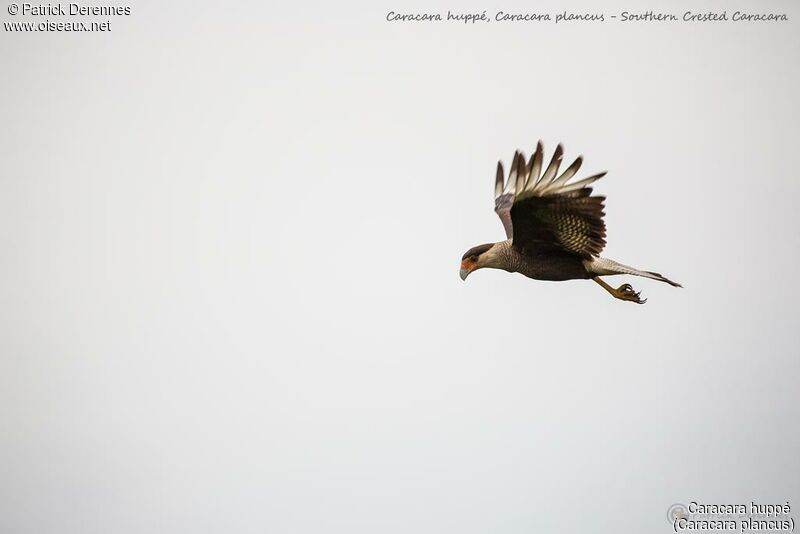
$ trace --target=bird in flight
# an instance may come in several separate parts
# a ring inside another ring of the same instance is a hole
[[[647,301],[627,283],[614,288],[599,277],[608,275],[625,274],[658,280],[676,287],[682,286],[658,273],[636,269],[599,256],[605,245],[604,196],[592,196],[591,184],[604,176],[604,172],[571,182],[582,164],[582,157],[578,157],[568,168],[558,175],[563,156],[563,148],[559,143],[549,164],[543,172],[543,146],[540,140],[533,155],[528,162],[520,151],[516,152],[506,181],[502,162],[498,162],[495,186],[495,210],[504,226],[507,240],[475,246],[463,255],[460,270],[461,279],[465,280],[470,273],[481,268],[491,268],[520,273],[532,279],[555,281],[591,278],[617,299],[642,304]]]

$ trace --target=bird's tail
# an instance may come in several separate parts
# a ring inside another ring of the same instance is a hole
[[[671,280],[656,272],[639,270],[616,262],[607,258],[598,257],[587,263],[586,266],[589,271],[598,275],[603,275],[626,274],[648,278],[664,282],[676,287],[682,287],[682,285]]]

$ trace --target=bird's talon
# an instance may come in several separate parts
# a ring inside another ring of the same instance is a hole
[[[633,302],[640,304],[644,304],[647,300],[640,297],[640,292],[635,291],[631,285],[626,283],[618,287],[613,293],[616,297],[622,300]]]

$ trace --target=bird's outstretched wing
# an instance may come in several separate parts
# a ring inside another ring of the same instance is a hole
[[[495,210],[502,222],[508,239],[513,238],[513,227],[511,217],[511,209],[514,202],[514,193],[516,181],[516,174],[513,172],[516,166],[512,164],[512,170],[504,187],[504,171],[502,162],[498,161],[495,185]],[[514,162],[518,158],[516,152]]]
[[[578,157],[561,175],[557,176],[563,156],[563,147],[558,145],[552,159],[543,173],[543,147],[540,141],[535,152],[527,164],[523,154],[516,151],[507,180],[503,183],[503,166],[498,162],[495,191],[495,209],[504,225],[507,237],[512,239],[512,246],[519,251],[525,253],[557,249],[569,252],[588,259],[599,254],[605,246],[604,196],[592,196],[590,184],[604,176],[604,172],[570,183],[582,164],[582,157]]]

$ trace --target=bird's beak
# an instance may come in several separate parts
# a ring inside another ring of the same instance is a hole
[[[462,261],[460,268],[460,277],[462,281],[466,280],[467,276],[474,270],[476,266],[475,262],[471,261],[467,259]]]

